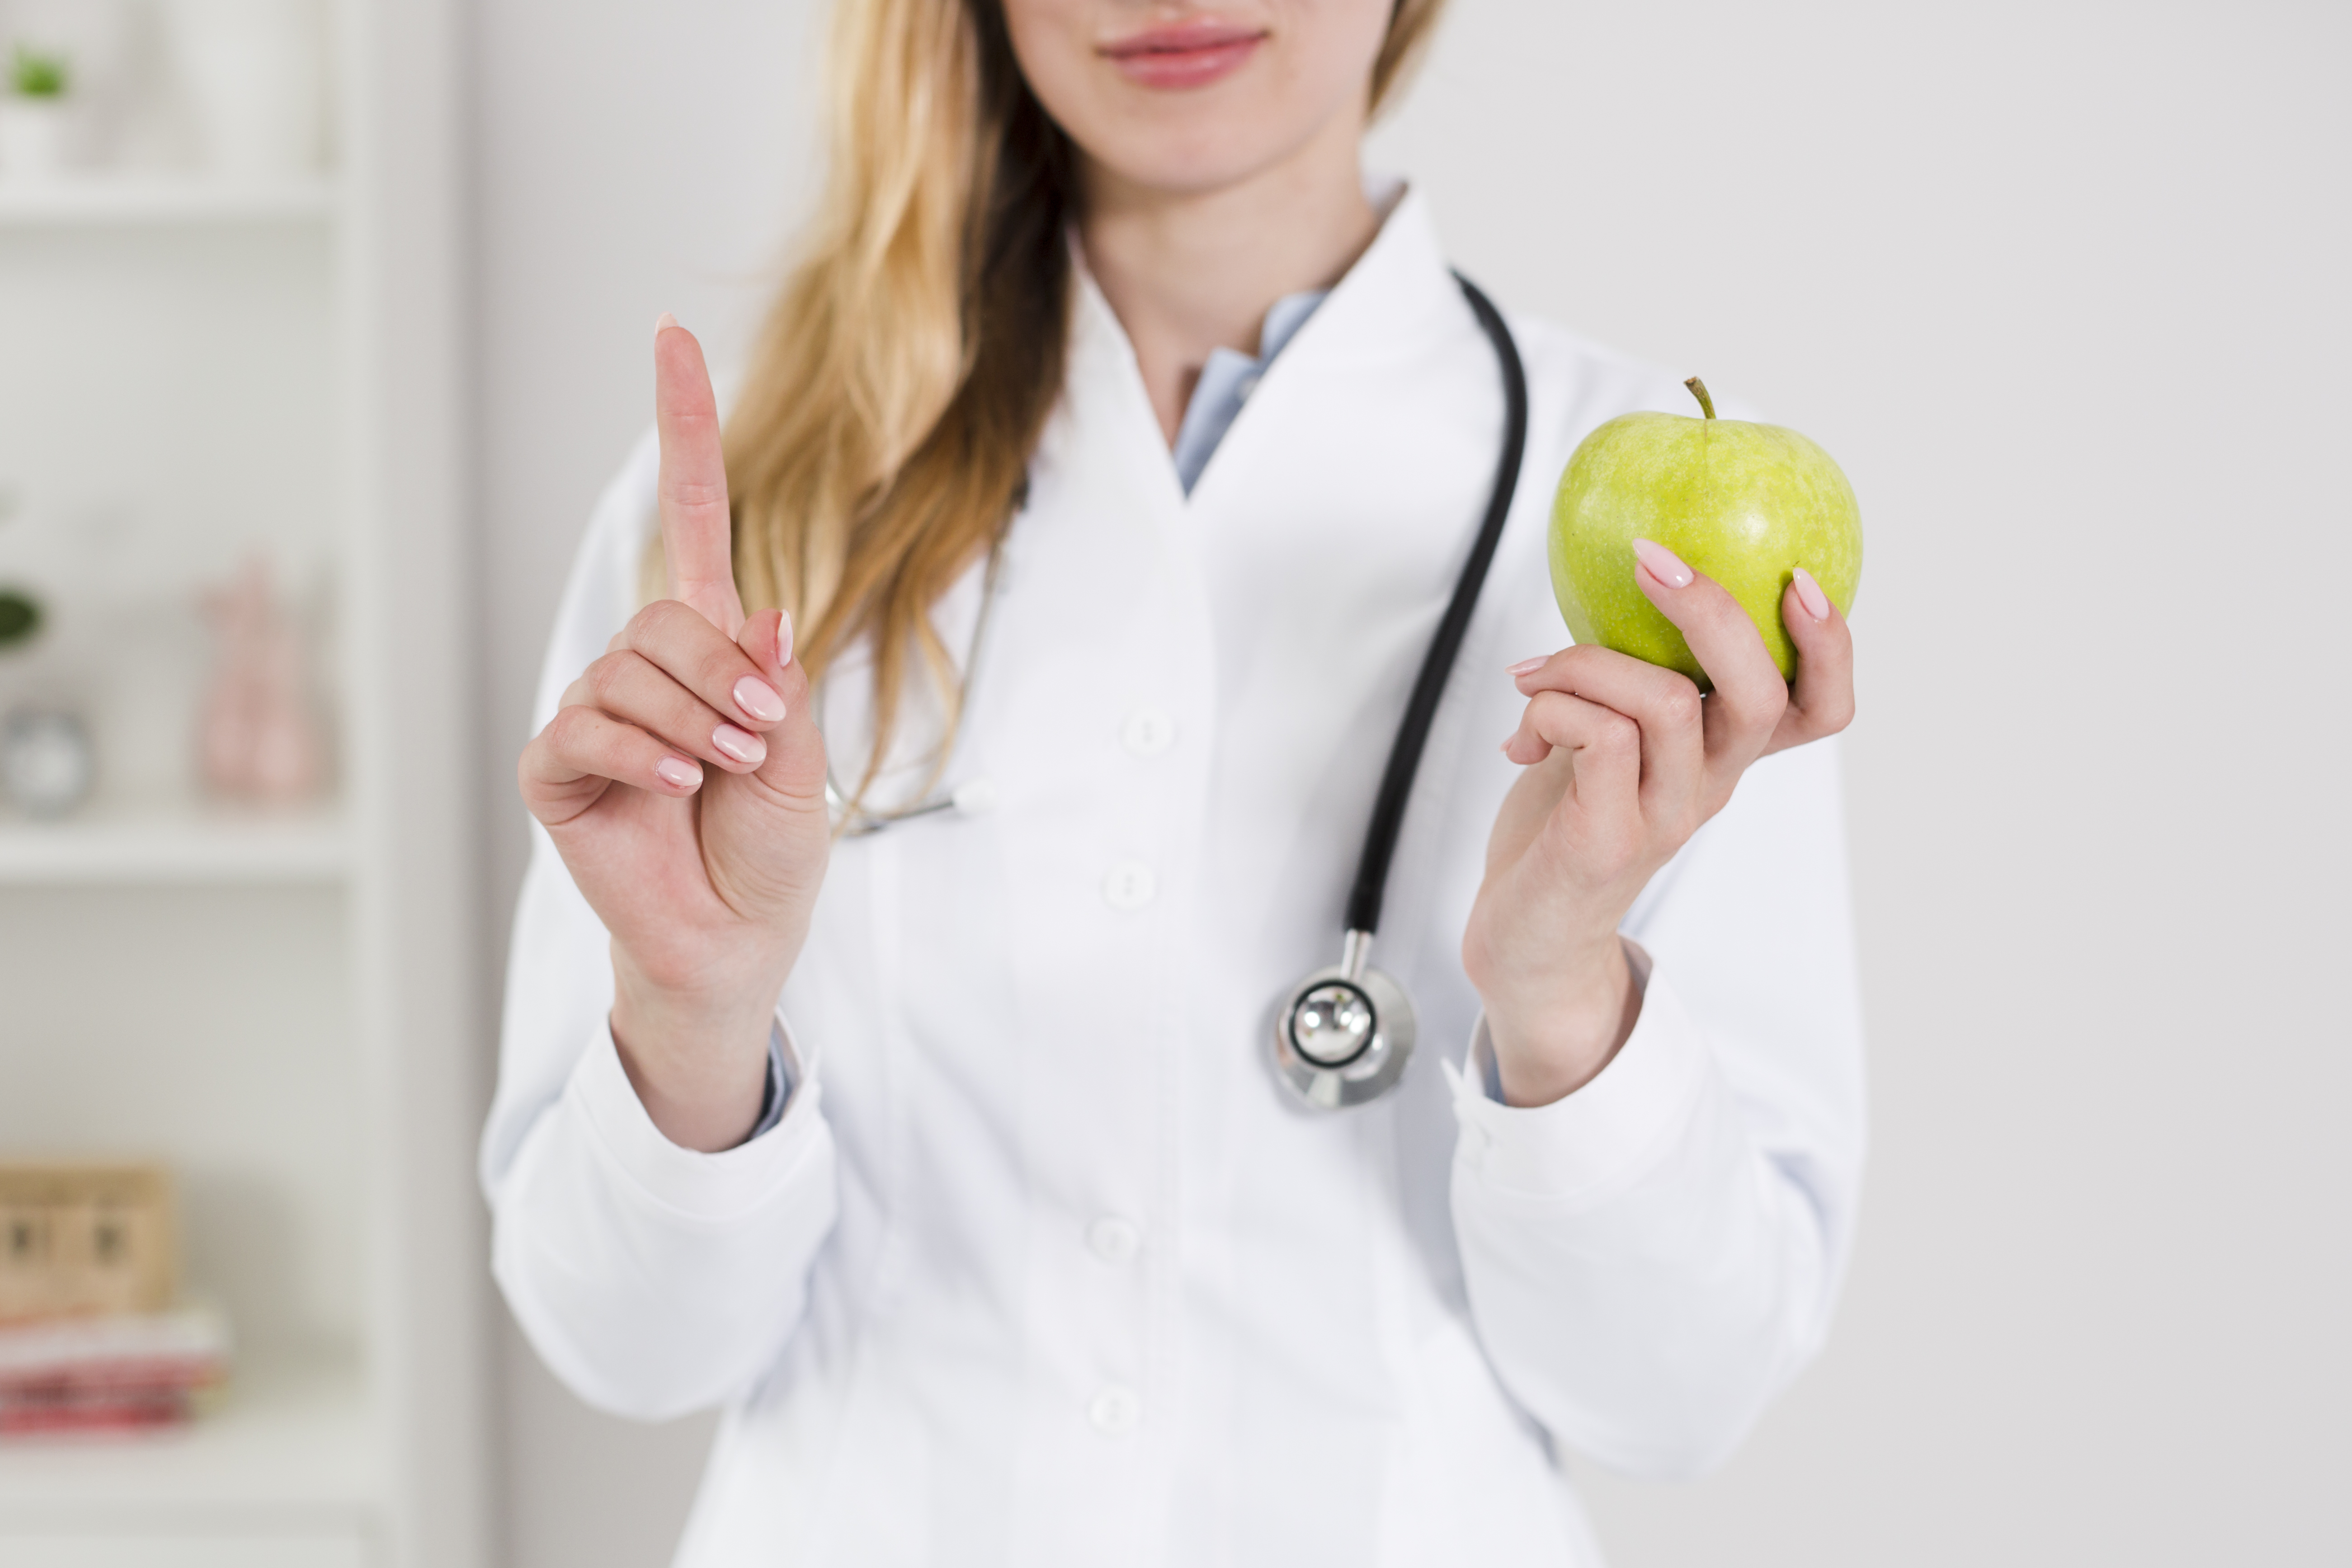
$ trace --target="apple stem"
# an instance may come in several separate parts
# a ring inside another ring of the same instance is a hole
[[[1716,411],[1709,394],[1702,380],[1695,375],[1686,379],[1685,384],[1693,393],[1702,408],[1706,419],[1712,420],[1717,417]]]

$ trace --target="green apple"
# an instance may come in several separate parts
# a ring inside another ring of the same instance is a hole
[[[1731,594],[1752,616],[1784,679],[1794,677],[1797,654],[1781,619],[1782,596],[1797,566],[1808,570],[1843,616],[1852,605],[1862,565],[1863,540],[1857,503],[1843,471],[1822,448],[1793,429],[1717,417],[1706,387],[1694,376],[1687,384],[1701,405],[1703,418],[1649,412],[1626,414],[1598,426],[1576,449],[1560,479],[1552,510],[1549,554],[1555,595],[1577,643],[1596,643],[1685,673],[1705,689],[1711,685],[1681,634],[1636,585],[1633,541],[1643,537],[1665,547]]]

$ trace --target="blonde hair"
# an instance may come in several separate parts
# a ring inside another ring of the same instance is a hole
[[[1073,267],[1066,234],[1076,196],[1073,149],[1022,79],[997,0],[837,0],[827,73],[833,88],[829,183],[800,261],[769,317],[725,435],[737,579],[748,609],[779,605],[793,616],[797,656],[814,677],[862,637],[872,647],[874,743],[856,794],[863,795],[887,755],[910,659],[919,661],[943,694],[948,730],[933,765],[942,766],[962,701],[953,661],[932,624],[930,609],[967,568],[997,542],[1022,501],[1029,459],[1063,384]],[[1444,0],[1397,0],[1369,86],[1372,109],[1386,100],[1421,52]]]

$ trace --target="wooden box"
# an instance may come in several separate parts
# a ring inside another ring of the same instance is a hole
[[[167,1171],[156,1166],[0,1163],[0,1322],[82,1313],[157,1311],[171,1305],[177,1289],[176,1237],[172,1187]]]

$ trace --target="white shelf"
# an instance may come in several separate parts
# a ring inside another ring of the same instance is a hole
[[[270,1311],[353,1341],[350,1363],[319,1370],[248,1364],[222,1408],[186,1432],[110,1442],[0,1439],[0,1568],[489,1568],[492,1453],[480,1200],[447,1152],[477,1134],[480,950],[471,888],[475,784],[462,580],[467,544],[465,142],[452,132],[462,0],[330,0],[321,145],[339,149],[340,169],[271,185],[115,168],[34,182],[0,171],[0,308],[13,374],[0,379],[11,488],[54,518],[59,595],[79,573],[157,616],[117,649],[102,619],[59,619],[38,679],[97,718],[96,744],[120,762],[89,807],[54,824],[0,810],[0,1118],[9,1146],[133,1150],[178,1160],[188,1176],[190,1269],[267,1333]],[[297,816],[213,809],[176,793],[201,668],[138,686],[132,659],[194,658],[189,589],[252,544],[268,544],[291,579],[329,547],[331,619],[333,640],[319,682],[334,710],[341,800]],[[125,988],[118,947],[162,942],[186,1020],[165,1039],[89,1002]],[[263,484],[249,456],[291,444]],[[29,1078],[15,1061],[38,1041]]]
[[[333,882],[347,875],[352,864],[349,835],[339,816],[310,815],[278,819],[191,813],[184,816],[97,817],[53,823],[0,821],[0,887],[225,885],[292,885]]]
[[[301,221],[317,222],[331,218],[338,206],[336,187],[325,179],[267,185],[227,184],[190,176],[86,174],[36,182],[0,178],[0,229]]]
[[[31,1530],[199,1523],[206,1521],[353,1519],[370,1514],[383,1502],[382,1468],[358,1369],[347,1357],[240,1367],[219,1407],[178,1430],[123,1436],[10,1437],[0,1440],[0,1535]]]

